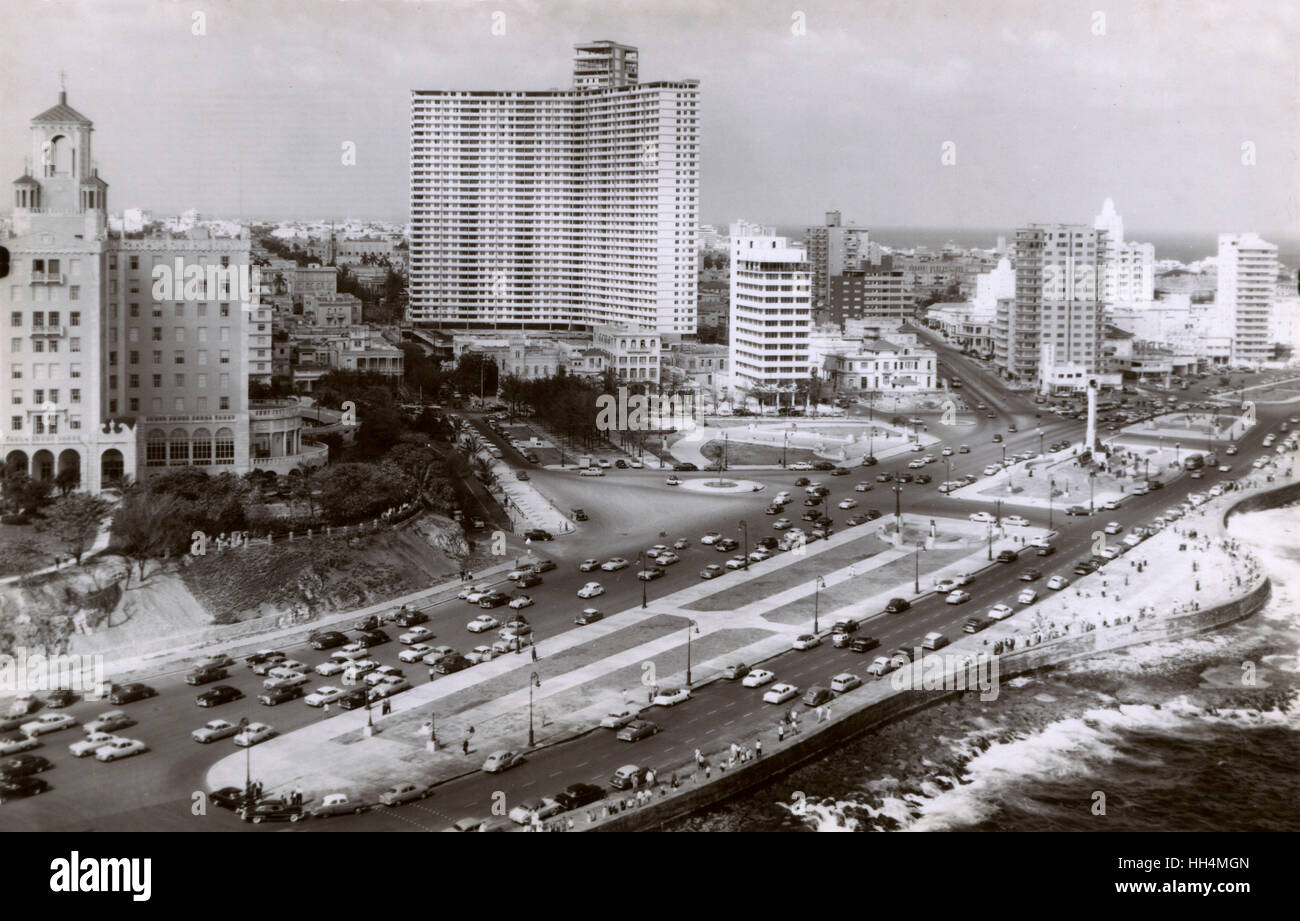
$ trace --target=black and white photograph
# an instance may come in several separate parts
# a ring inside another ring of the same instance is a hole
[[[658,833],[929,832],[917,847],[949,848],[954,832],[1062,833],[1105,856],[1083,878],[1098,892],[1250,895],[1249,835],[1300,830],[1300,56],[1300,6],[1263,0],[879,0],[0,0],[0,304],[0,400],[0,832],[57,832],[36,889],[149,899],[148,864],[109,867],[111,832],[158,857],[239,839],[261,854],[258,835],[369,832]],[[311,837],[295,859],[348,851],[347,839]],[[1179,833],[1159,849],[1124,844],[1151,832]]]

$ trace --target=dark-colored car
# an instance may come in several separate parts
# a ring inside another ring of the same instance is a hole
[[[813,686],[804,694],[803,703],[807,706],[813,707],[822,705],[834,699],[834,695],[829,688],[821,686]]]
[[[914,477],[911,473],[899,472],[894,474],[894,479],[899,483],[905,484],[913,481]]]
[[[639,580],[648,582],[662,577],[666,575],[666,571],[663,568],[655,566],[641,571],[636,574]]]
[[[833,471],[836,465],[834,463],[827,461],[818,461],[813,464],[813,469],[820,472]]]
[[[1164,489],[1164,484],[1161,480],[1155,479],[1151,479],[1149,483],[1151,489],[1155,490]]]
[[[462,655],[458,653],[454,653],[443,657],[437,662],[433,669],[438,675],[445,675],[460,671],[471,666],[472,663]]]
[[[779,546],[779,541],[776,537],[766,536],[756,540],[756,546],[763,549],[774,550]]]
[[[12,779],[0,779],[0,803],[15,799],[24,798],[46,792],[52,788],[44,779],[36,777],[16,777]]]
[[[203,667],[195,669],[186,674],[184,678],[185,683],[194,686],[210,683],[230,676],[226,668],[213,665]]]
[[[479,608],[490,609],[502,606],[508,603],[510,599],[505,593],[498,591],[493,591],[488,594],[478,601]]]
[[[129,683],[117,688],[110,694],[109,703],[116,705],[120,705],[158,696],[158,691],[143,683]]]
[[[381,621],[377,616],[371,615],[358,622],[353,629],[360,631],[366,632],[380,629],[382,625]]]
[[[541,575],[534,571],[530,571],[525,573],[515,580],[517,587],[522,588],[527,588],[542,584],[543,582]]]
[[[854,638],[849,645],[850,650],[856,653],[864,653],[880,646],[879,639],[869,636]]]
[[[280,800],[264,800],[251,807],[247,805],[241,806],[237,813],[242,821],[257,824],[265,822],[282,821],[299,822],[305,815],[302,805]]]
[[[558,567],[554,560],[546,559],[542,559],[533,563],[530,568],[539,573],[555,570]]]
[[[1037,548],[1036,552],[1039,557],[1044,557],[1049,556],[1055,553],[1056,549],[1054,545],[1049,544],[1045,546]]]
[[[1090,560],[1081,560],[1072,567],[1072,572],[1077,575],[1088,575],[1095,571],[1098,567]]]
[[[590,803],[598,801],[604,797],[605,793],[601,788],[592,784],[582,783],[575,783],[552,797],[567,810],[579,808]]]
[[[407,628],[422,624],[429,620],[428,615],[424,612],[408,608],[400,611],[392,618],[392,622],[397,626]]]
[[[279,687],[265,690],[256,698],[263,706],[275,706],[288,701],[304,697],[304,687],[300,685],[289,687]]]
[[[999,552],[996,556],[996,561],[1002,563],[1013,563],[1017,561],[1017,553],[1013,550],[1007,549]]]
[[[1076,505],[1072,505],[1067,508],[1066,511],[1067,516],[1078,516],[1085,517],[1089,515],[1090,513],[1087,507]]]
[[[347,644],[349,640],[345,634],[337,631],[325,631],[311,635],[309,640],[309,644],[313,649],[320,650],[324,650]]]
[[[923,474],[915,475],[915,482],[922,484],[928,484],[932,482],[932,477],[928,474]]]
[[[336,702],[341,709],[351,710],[361,708],[365,706],[368,699],[366,686],[360,686],[349,690],[341,697]]]
[[[871,508],[873,509],[868,509],[863,513],[868,522],[881,518],[882,514],[878,509]]]
[[[886,613],[899,613],[910,609],[910,603],[907,599],[896,597],[890,599],[885,608]]]
[[[840,467],[834,467],[831,471],[831,476],[841,476],[848,475],[850,471],[848,468]]]
[[[728,666],[724,671],[724,678],[728,680],[735,680],[742,679],[750,673],[751,669],[747,664],[741,663],[735,663]]]
[[[690,462],[678,462],[673,465],[673,470],[677,472],[691,472],[698,471],[698,466]]]
[[[1024,571],[1018,578],[1022,581],[1030,582],[1039,580],[1042,576],[1042,571],[1032,568]]]
[[[207,795],[209,799],[216,806],[232,811],[236,811],[246,803],[245,791],[233,786],[227,786],[214,791]]]
[[[963,632],[972,634],[983,630],[992,625],[993,621],[988,618],[972,618],[967,620],[963,626]]]
[[[803,505],[806,507],[814,507],[822,504],[822,497],[818,495],[819,496],[811,496],[803,500]]]
[[[633,742],[649,737],[660,731],[660,727],[654,722],[647,720],[634,720],[617,733],[616,740]]]
[[[78,695],[70,689],[59,688],[52,691],[46,696],[45,700],[48,707],[56,709],[66,707],[77,701]]]
[[[524,535],[527,540],[552,541],[554,537],[547,531],[540,529],[528,529]]]
[[[244,698],[243,692],[233,686],[219,685],[196,695],[196,704],[200,707],[207,708]]]
[[[270,662],[278,662],[288,657],[284,653],[276,651],[271,651],[267,652],[258,652],[245,657],[244,661],[250,668]]]
[[[604,615],[601,611],[594,610],[585,610],[575,617],[574,624],[580,626],[589,625],[603,619]]]
[[[361,633],[356,642],[366,648],[368,648],[390,642],[390,637],[382,630],[375,629]]]
[[[813,509],[807,509],[801,515],[801,520],[810,522],[815,521],[820,517],[820,513]]]
[[[815,487],[815,495],[823,498],[829,495],[831,491],[829,487],[823,485]]]
[[[0,762],[0,776],[7,780],[30,776],[50,769],[55,765],[47,759],[41,756],[27,753],[23,753]]]
[[[588,514],[581,508],[571,508],[571,514],[575,521],[588,521]]]
[[[736,550],[739,546],[739,542],[733,538],[724,537],[715,541],[713,545],[714,550],[718,552],[728,552]]]
[[[809,485],[811,481],[806,477],[801,476],[794,481],[794,487],[805,487]]]

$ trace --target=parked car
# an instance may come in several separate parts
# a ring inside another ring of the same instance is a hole
[[[617,734],[615,738],[619,741],[635,742],[653,735],[661,731],[660,727],[652,721],[638,719],[626,724]]]
[[[576,616],[574,621],[575,625],[583,626],[592,624],[604,618],[604,614],[599,610],[592,608],[586,608]]]
[[[427,798],[432,791],[428,786],[420,785],[409,781],[395,784],[384,791],[379,795],[379,801],[381,805],[392,807],[418,800]]]
[[[264,800],[255,804],[244,804],[237,810],[237,814],[242,821],[257,824],[274,821],[286,821],[295,823],[301,820],[305,815],[302,805],[290,801],[279,799]]]
[[[310,815],[314,818],[325,818],[348,814],[360,814],[365,811],[365,805],[349,799],[348,795],[343,793],[333,793],[324,796],[321,803],[310,811]]]

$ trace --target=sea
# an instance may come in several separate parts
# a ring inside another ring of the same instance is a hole
[[[962,700],[940,705],[866,735],[769,784],[672,826],[680,831],[1300,831],[1300,605],[1300,506],[1237,515],[1230,522],[1232,537],[1255,548],[1272,580],[1272,596],[1263,611],[1223,630],[1109,653],[1038,675],[1007,681],[996,701]]]
[[[871,240],[898,250],[924,246],[938,253],[948,242],[963,248],[994,249],[1000,236],[1005,237],[1008,247],[1014,248],[1015,228],[978,228],[974,229],[869,227]],[[1125,227],[1124,239],[1153,244],[1157,260],[1173,259],[1186,264],[1217,255],[1217,233],[1146,233],[1137,228]],[[1293,269],[1300,266],[1300,237],[1282,234],[1266,233],[1261,230],[1260,236],[1279,246],[1279,263]],[[777,233],[798,240],[805,239],[808,225],[777,225]]]

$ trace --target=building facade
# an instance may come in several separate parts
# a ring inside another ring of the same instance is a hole
[[[844,225],[840,211],[826,212],[824,225],[806,228],[806,246],[811,282],[811,296],[814,309],[819,311],[830,308],[833,279],[846,271],[859,269],[863,260],[869,257],[869,230],[851,223]]]
[[[1255,233],[1231,234],[1219,234],[1217,286],[1215,302],[1219,331],[1232,337],[1231,363],[1235,364],[1256,365],[1272,359],[1273,350],[1270,338],[1270,321],[1273,299],[1278,276],[1278,249],[1276,245],[1263,240]]]
[[[523,91],[413,91],[411,95],[411,215],[408,318],[411,323],[455,327],[549,329],[628,323],[662,332],[695,333],[699,147],[698,80],[639,83],[636,48],[604,41],[578,45],[571,90]]]
[[[775,234],[775,229],[740,221],[731,226],[731,312],[729,358],[734,390],[789,388],[810,377],[809,340],[812,324],[810,274],[805,251]]]

